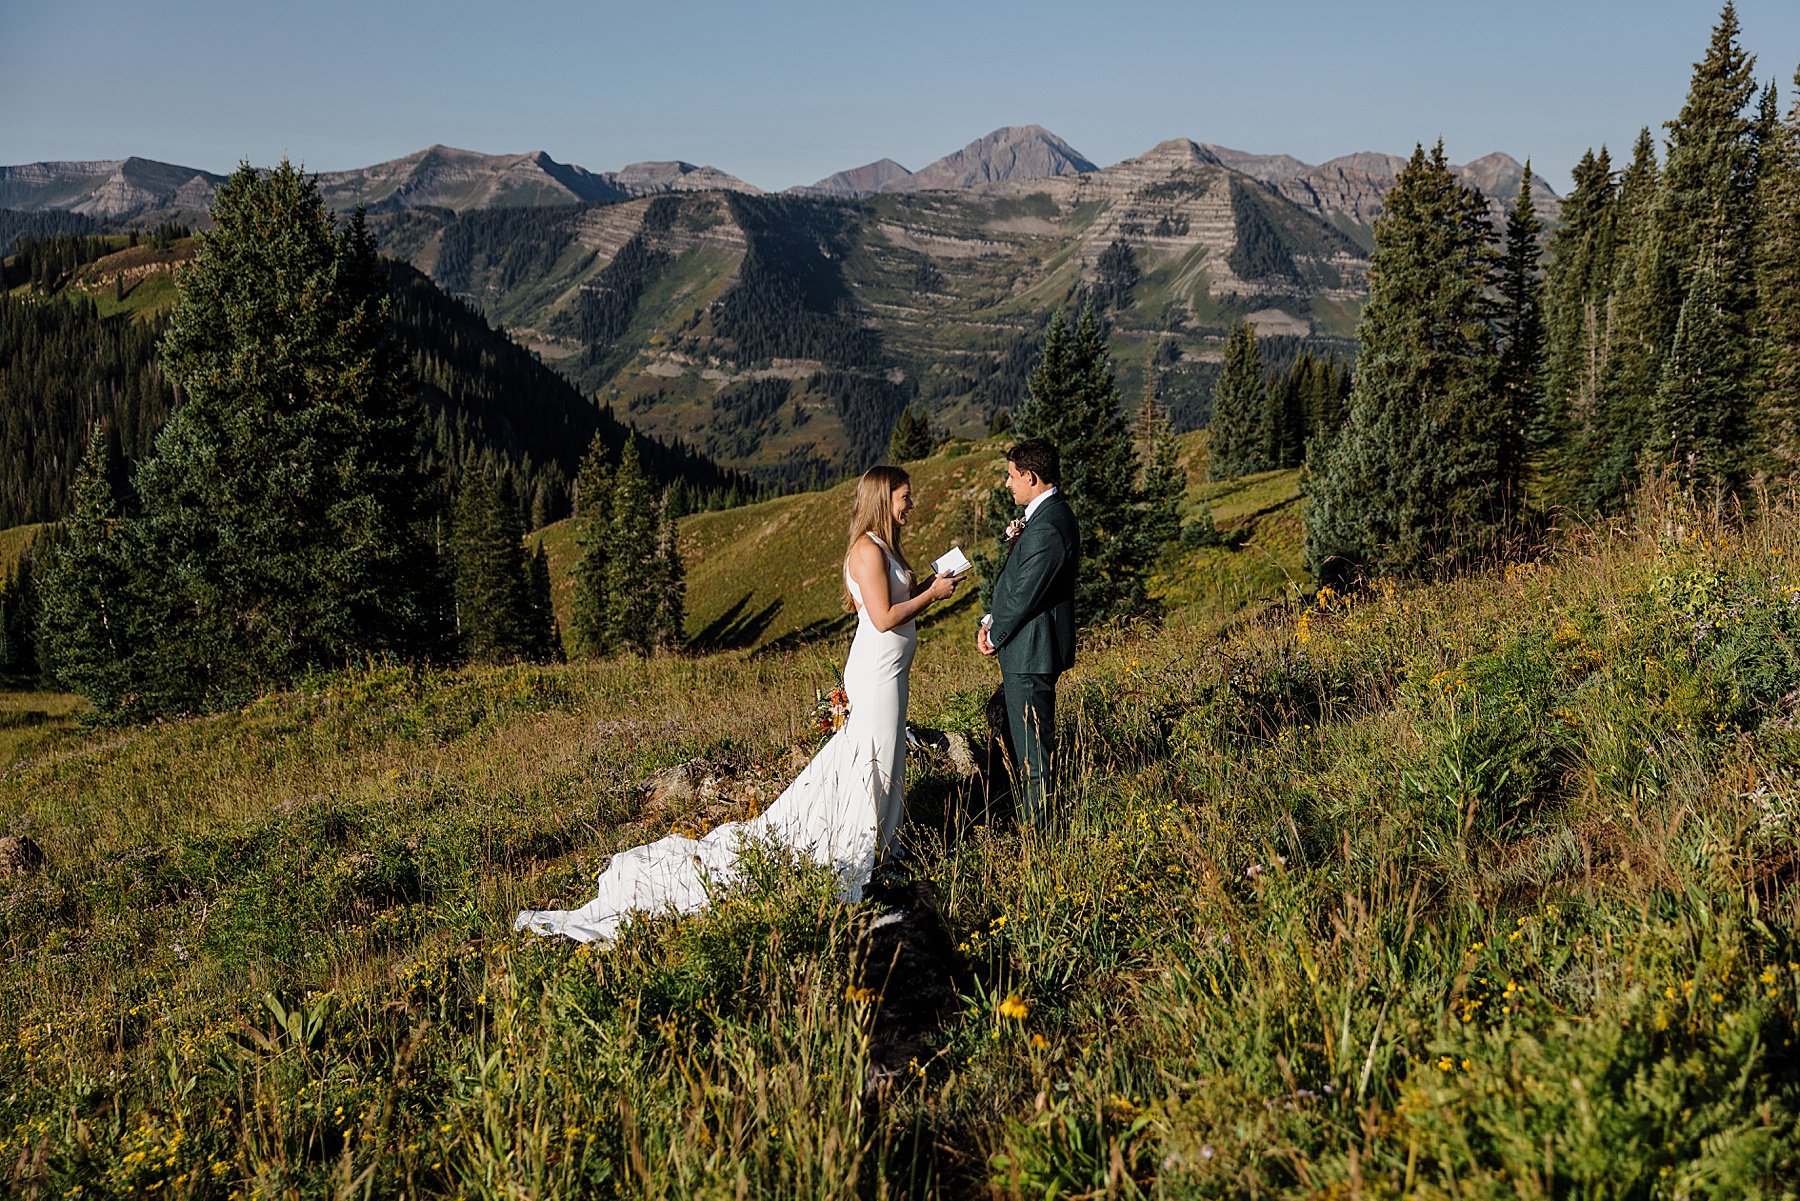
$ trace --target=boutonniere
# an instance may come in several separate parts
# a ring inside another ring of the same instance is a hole
[[[1009,545],[1015,542],[1022,533],[1027,521],[1022,516],[1012,520],[1005,529],[1004,535]]]

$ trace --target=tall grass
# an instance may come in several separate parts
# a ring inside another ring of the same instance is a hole
[[[802,720],[839,647],[772,655],[428,674],[373,665],[213,718],[124,732],[71,730],[12,748],[0,812],[46,847],[48,868],[6,881],[0,1158],[16,1192],[84,1196],[1456,1196],[1723,1197],[1792,1195],[1800,1143],[1800,946],[1800,521],[1789,503],[1728,522],[1664,495],[1629,523],[1571,535],[1552,556],[1433,586],[1386,583],[1220,621],[1176,612],[1166,624],[1096,635],[1063,686],[1064,817],[1049,831],[919,829],[906,871],[943,916],[960,1000],[898,1071],[876,1066],[883,1021],[923,980],[865,961],[882,902],[841,905],[824,875],[764,850],[743,885],[696,919],[646,918],[607,950],[513,937],[512,910],[579,901],[608,850],[764,805],[809,750]],[[913,694],[916,720],[967,726],[992,686],[988,667],[944,644],[929,646]],[[679,802],[639,788],[660,769],[689,761],[719,783]],[[919,797],[955,789],[943,765],[913,766]]]

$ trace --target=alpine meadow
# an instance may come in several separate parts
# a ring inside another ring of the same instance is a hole
[[[1411,1198],[1796,1198],[1800,1190],[1800,77],[1766,82],[1727,2],[1667,123],[1580,157],[1567,196],[1505,154],[1455,165],[1440,141],[1318,165],[1180,139],[1103,168],[1039,126],[1005,128],[915,172],[887,159],[772,195],[714,168],[659,161],[609,171],[439,147],[359,170],[312,174],[285,160],[218,174],[139,159],[0,168],[0,1192],[26,1198]],[[917,619],[901,839],[864,888],[778,841],[747,843],[700,913],[641,912],[606,943],[514,932],[515,913],[583,905],[618,852],[763,814],[841,725],[852,630],[842,547],[863,471],[884,462],[911,477],[905,553],[920,567],[955,545],[974,563],[972,583]],[[1007,802],[998,670],[975,646],[1022,513],[1003,486],[1022,440],[1048,439],[1081,531],[1078,658],[1056,687],[1053,821],[1035,828]]]

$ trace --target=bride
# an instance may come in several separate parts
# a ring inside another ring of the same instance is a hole
[[[846,899],[859,899],[876,863],[888,850],[902,822],[909,670],[917,646],[916,617],[933,603],[951,597],[961,577],[940,574],[918,587],[901,547],[901,535],[913,505],[908,474],[896,466],[871,467],[858,481],[844,566],[844,607],[857,614],[857,629],[842,676],[851,707],[846,722],[768,810],[749,821],[724,824],[697,840],[675,835],[617,853],[598,878],[595,898],[574,911],[523,911],[514,927],[586,941],[609,941],[630,912],[671,909],[688,914],[704,908],[709,889],[732,880],[741,839],[772,839],[836,870]]]

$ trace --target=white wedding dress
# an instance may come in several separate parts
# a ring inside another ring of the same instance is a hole
[[[912,620],[885,633],[876,629],[864,608],[860,589],[846,568],[845,580],[857,606],[857,627],[842,677],[851,708],[846,722],[775,802],[755,819],[722,825],[697,840],[675,835],[617,853],[598,877],[596,898],[573,911],[523,911],[515,921],[515,929],[562,935],[581,941],[609,941],[630,912],[670,910],[691,914],[705,907],[709,891],[734,880],[739,840],[774,841],[836,870],[844,898],[858,901],[878,859],[886,853],[902,822],[909,673],[918,638]],[[891,598],[902,599],[912,596],[912,577],[880,538],[868,534],[884,550]]]

